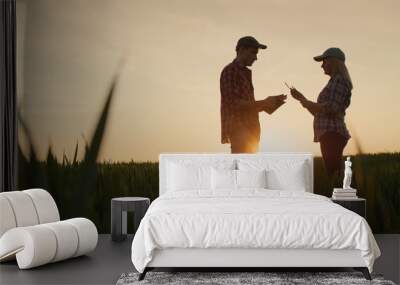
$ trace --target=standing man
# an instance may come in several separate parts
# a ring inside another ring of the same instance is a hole
[[[222,70],[220,80],[221,102],[221,144],[231,143],[231,153],[254,153],[258,151],[260,136],[259,112],[265,111],[270,114],[285,103],[286,95],[270,96],[262,100],[255,101],[254,90],[252,82],[252,71],[246,66],[252,66],[253,62],[257,59],[258,49],[266,49],[266,45],[261,44],[253,37],[247,36],[239,39],[236,46],[237,57]]]

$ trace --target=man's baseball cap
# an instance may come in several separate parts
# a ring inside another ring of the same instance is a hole
[[[337,58],[338,59],[344,62],[345,60],[345,56],[344,52],[340,49],[335,47],[330,47],[332,48],[328,48],[322,55],[316,56],[314,58],[315,61],[321,61],[326,58],[331,57]]]
[[[250,36],[247,36],[240,38],[237,43],[236,48],[236,49],[240,47],[252,47],[256,48],[265,49],[267,48],[267,46],[258,42],[254,37]]]

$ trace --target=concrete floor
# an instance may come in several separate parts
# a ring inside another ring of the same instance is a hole
[[[16,262],[11,262],[0,264],[0,285],[13,284],[115,284],[121,274],[125,272],[130,272],[135,271],[130,259],[130,248],[133,236],[129,236],[126,241],[119,243],[112,242],[109,235],[100,235],[98,245],[95,251],[88,255],[47,265],[32,269],[26,270],[19,270],[17,266]],[[382,256],[375,262],[374,272],[383,274],[386,279],[394,281],[396,283],[400,283],[400,235],[374,235],[382,252]]]

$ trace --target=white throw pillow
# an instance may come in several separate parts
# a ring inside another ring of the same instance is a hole
[[[304,169],[302,165],[297,166],[299,167],[289,169],[284,172],[276,169],[269,170],[267,173],[267,182],[268,180],[267,186],[269,189],[278,190],[301,191],[306,191],[305,185],[307,185],[306,178],[304,174]]]
[[[210,189],[210,181],[209,177],[210,167],[205,166],[199,167],[178,164],[174,163],[170,163],[169,168],[168,189],[172,191],[180,191],[198,189]]]
[[[238,159],[238,170],[257,170],[266,169],[267,183],[267,188],[277,190],[306,191],[310,182],[308,182],[308,177],[309,171],[306,160],[272,159],[267,160],[257,159]]]
[[[236,170],[228,169],[221,169],[211,168],[211,188],[212,190],[225,189],[236,190]]]
[[[236,170],[237,178],[237,188],[267,188],[267,171],[264,169],[260,170]]]
[[[216,161],[208,160],[186,159],[184,160],[168,161],[166,167],[167,165],[167,191],[180,191],[197,189],[198,190],[211,190],[211,168],[220,169],[229,169],[233,170],[235,167],[235,160],[214,160]]]
[[[211,168],[211,190],[237,190],[243,188],[266,188],[267,184],[266,169],[258,170],[239,170],[219,169]]]

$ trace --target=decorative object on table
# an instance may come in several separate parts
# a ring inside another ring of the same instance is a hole
[[[373,281],[365,280],[361,272],[149,272],[146,280],[138,281],[138,273],[131,272],[122,274],[115,285],[155,284],[159,285],[190,284],[211,284],[215,285],[236,284],[244,285],[257,284],[324,284],[354,284],[352,285],[365,284],[396,285],[392,281],[384,279],[382,275],[372,274]]]
[[[352,162],[350,161],[350,157],[347,157],[347,159],[345,162],[345,166],[343,184],[343,188],[334,188],[332,196],[332,199],[349,200],[357,199],[357,190],[351,187],[352,173],[352,168],[351,170]]]
[[[366,218],[366,199],[361,198],[345,199],[335,199],[331,198],[333,202],[338,204],[347,209],[352,211],[356,213],[364,218]]]
[[[23,191],[13,191],[0,193],[0,215],[1,219],[0,228],[0,261],[6,261],[16,259],[20,269],[26,269],[36,267],[45,264],[83,255],[92,251],[96,248],[98,237],[98,233],[95,225],[89,220],[85,218],[75,218],[61,221],[56,203],[50,194],[46,191],[42,189],[30,189]]]
[[[353,189],[351,188],[352,172],[352,168],[351,170],[352,162],[350,161],[350,157],[347,157],[347,159],[345,162],[344,178],[343,183],[343,189]]]
[[[126,239],[127,233],[127,211],[134,211],[134,234],[139,226],[141,220],[145,214],[150,204],[150,199],[143,197],[120,197],[118,198],[113,198],[111,201],[111,236],[113,241],[122,241]]]

